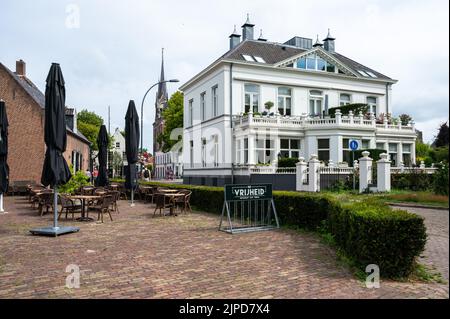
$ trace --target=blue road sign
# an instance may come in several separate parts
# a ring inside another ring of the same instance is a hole
[[[358,141],[354,140],[351,140],[349,145],[351,150],[355,151],[356,150],[357,150],[359,146]]]

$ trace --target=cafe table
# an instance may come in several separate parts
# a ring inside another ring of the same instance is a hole
[[[72,196],[67,197],[72,200],[81,200],[82,204],[81,213],[81,217],[77,218],[77,221],[87,221],[85,222],[93,221],[94,219],[86,216],[86,201],[93,200],[97,200],[102,198],[102,196],[94,195],[74,195]]]
[[[179,197],[183,197],[186,195],[181,193],[180,192],[179,194],[177,190],[176,192],[178,193],[168,192],[170,193],[163,193],[164,197],[167,198],[172,205],[170,208],[170,215],[174,215],[175,202],[175,198]]]

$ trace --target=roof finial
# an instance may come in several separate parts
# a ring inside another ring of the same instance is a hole
[[[317,36],[315,44],[314,43],[313,47],[322,46],[324,45],[320,42],[318,35],[317,33]]]
[[[249,12],[248,14],[247,12],[247,19],[246,23],[249,23],[250,24]]]
[[[258,40],[259,41],[267,41],[267,39],[265,39],[263,35],[263,31],[264,30],[260,29],[260,34]]]

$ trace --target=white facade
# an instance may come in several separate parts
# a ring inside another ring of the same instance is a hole
[[[364,149],[384,148],[389,153],[395,167],[405,160],[415,164],[415,144],[416,134],[413,122],[405,126],[388,124],[386,120],[382,123],[377,123],[376,118],[383,114],[392,113],[391,98],[391,86],[397,81],[387,78],[362,76],[339,61],[322,48],[312,48],[299,55],[275,64],[241,61],[224,58],[213,64],[182,86],[184,94],[184,127],[183,150],[184,176],[225,178],[235,174],[235,168],[241,165],[276,165],[279,156],[310,158],[311,154],[318,154],[321,161],[339,163],[350,163],[348,141],[354,139],[358,140]],[[313,53],[335,64],[336,72],[310,71],[294,67],[300,57]],[[373,113],[364,116],[357,114],[327,116],[328,109],[350,103],[369,104]],[[270,112],[266,110],[265,103],[271,101],[274,105]],[[337,73],[341,68],[346,73]]]
[[[156,152],[154,159],[154,179],[168,179],[172,178],[177,179],[182,177],[183,173],[183,166],[182,162],[183,158],[182,152],[171,151],[169,152]]]

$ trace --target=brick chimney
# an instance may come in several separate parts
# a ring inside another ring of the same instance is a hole
[[[21,59],[18,61],[16,61],[16,74],[20,76],[26,76],[26,63]]]

